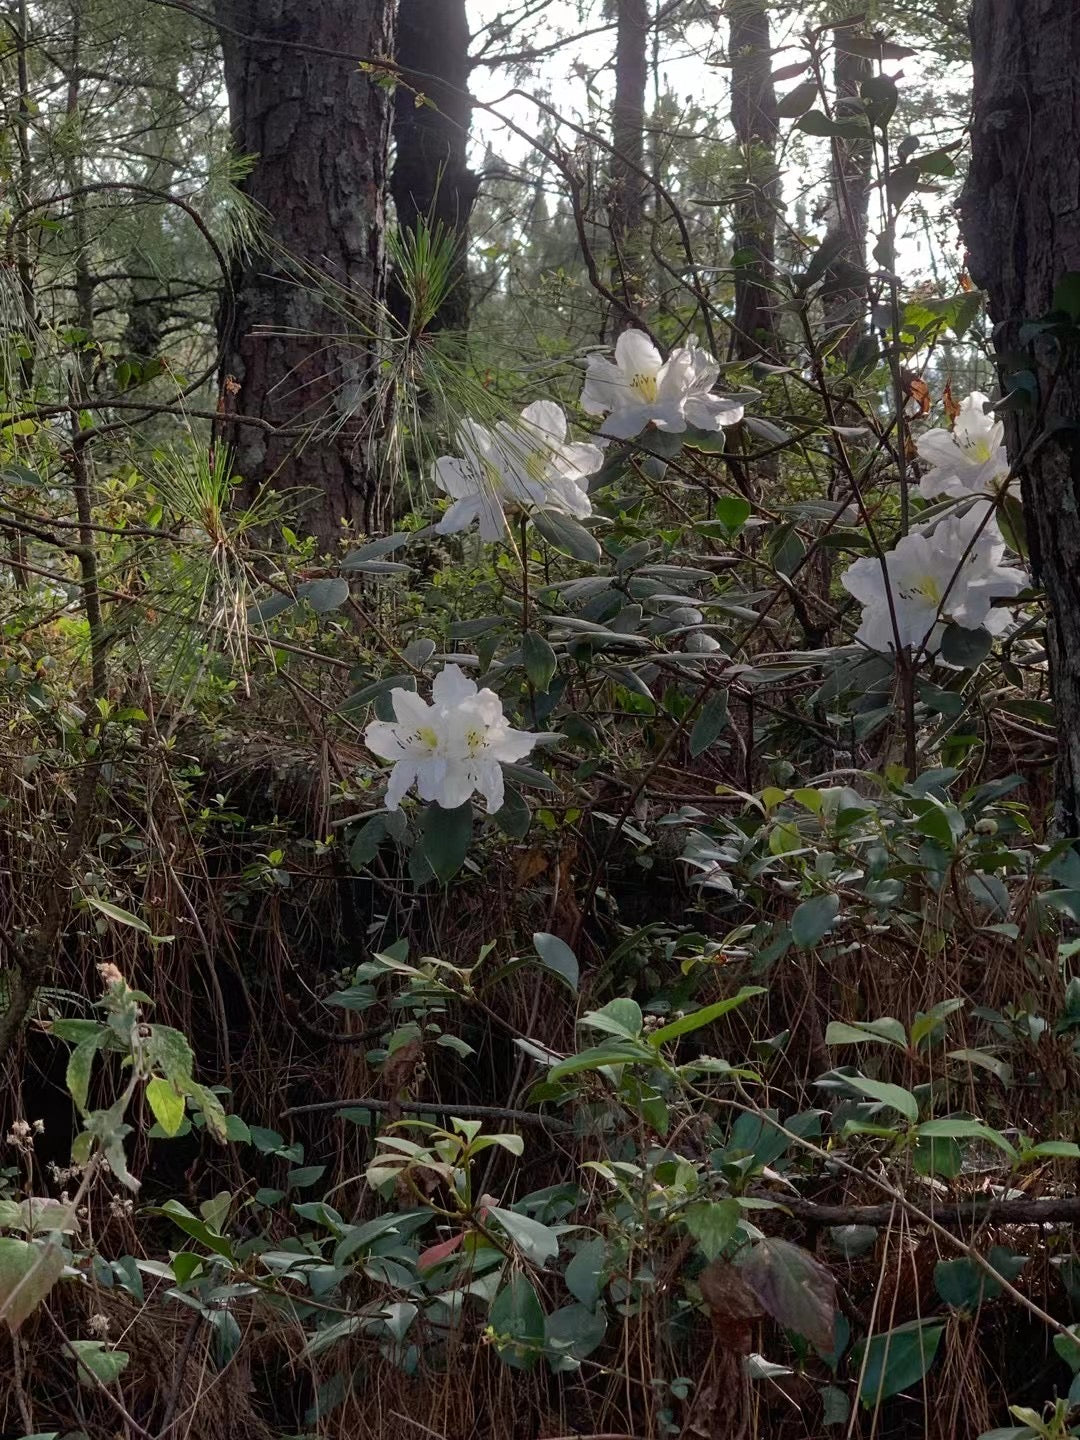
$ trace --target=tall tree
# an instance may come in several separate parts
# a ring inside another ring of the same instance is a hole
[[[973,279],[987,291],[1005,390],[1010,388],[1010,356],[1022,351],[1020,330],[1025,321],[1046,314],[1053,307],[1055,288],[1065,274],[1080,272],[1080,211],[1076,203],[1076,143],[1080,128],[1080,8],[1054,0],[976,0],[971,19],[974,77],[972,161],[961,205]],[[1036,420],[1018,410],[1008,411],[1006,433],[1012,462],[1021,466],[1022,495],[1033,568],[1049,600],[1048,645],[1052,686],[1057,710],[1059,823],[1066,836],[1080,837],[1080,440],[1075,419],[1080,411],[1080,349],[1036,340],[1022,364],[1037,371],[1041,388]],[[1034,423],[1047,438],[1043,444],[1028,446]]]
[[[865,139],[832,138],[832,144],[827,243],[834,247],[831,272],[822,290],[822,303],[829,340],[842,358],[849,359],[864,331],[869,307],[865,271],[873,150],[869,136]],[[861,113],[860,88],[871,72],[871,64],[849,41],[852,36],[852,24],[836,30],[833,75],[835,94],[835,115],[840,121]]]
[[[615,91],[612,114],[612,140],[611,187],[608,206],[612,246],[613,287],[631,312],[642,305],[645,268],[644,241],[646,184],[645,173],[645,108],[648,73],[648,40],[651,23],[648,0],[616,0],[617,32],[615,63]],[[625,327],[626,314],[611,317],[617,330]]]
[[[466,330],[469,313],[467,250],[468,224],[478,184],[468,164],[467,148],[472,109],[468,92],[470,35],[465,0],[399,0],[397,14],[396,55],[404,83],[396,89],[394,127],[395,157],[391,187],[398,223],[403,230],[414,232],[424,219],[440,227],[446,238],[455,240],[454,263],[447,293],[428,329]],[[391,310],[402,324],[408,321],[408,303],[402,289],[391,277]]]
[[[775,261],[775,233],[779,180],[775,152],[778,133],[777,101],[771,68],[771,41],[769,12],[762,0],[734,0],[729,9],[729,61],[731,68],[731,115],[741,159],[738,194],[733,208],[735,311],[732,339],[735,354],[744,359],[774,351],[776,334],[772,292],[768,283]]]
[[[223,374],[230,411],[301,433],[281,437],[241,422],[225,427],[250,494],[263,485],[316,492],[303,523],[323,543],[333,542],[345,521],[371,532],[383,523],[388,499],[379,464],[383,403],[379,387],[378,318],[386,297],[384,235],[392,101],[378,74],[356,63],[359,56],[377,63],[393,54],[393,0],[216,0],[235,149],[255,161],[241,188],[263,213],[264,227],[258,241],[239,256],[222,320]]]

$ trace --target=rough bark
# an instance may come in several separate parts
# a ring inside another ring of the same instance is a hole
[[[1035,340],[1025,354],[1019,331],[1022,324],[1051,310],[1056,285],[1067,272],[1080,272],[1080,7],[1060,0],[977,0],[971,18],[974,76],[974,113],[971,168],[961,204],[972,278],[987,291],[1004,391],[1009,389],[1014,361],[1038,374],[1039,394],[1035,415],[1012,409],[1007,415],[1006,438],[1013,463],[1021,462],[1022,495],[1033,570],[1044,586],[1048,602],[1048,649],[1058,728],[1058,813],[1063,834],[1080,836],[1080,449],[1075,422],[1080,411],[1080,358],[1074,345],[1061,355],[1051,342]],[[1049,439],[1036,447],[1026,443],[1049,431]]]
[[[224,426],[249,498],[262,488],[315,491],[301,524],[324,544],[335,542],[345,521],[369,533],[382,527],[389,498],[378,467],[384,402],[378,388],[378,319],[386,294],[383,234],[392,100],[387,90],[357,64],[356,55],[385,60],[393,51],[393,0],[216,0],[234,145],[238,155],[258,157],[240,189],[263,211],[264,232],[257,245],[239,257],[222,320],[223,384],[229,412],[260,417],[304,434],[280,438],[238,423]]]
[[[847,361],[865,332],[869,305],[866,281],[857,273],[865,269],[873,153],[871,140],[834,139],[832,143],[830,209],[826,244],[836,237],[842,242],[833,262],[833,273],[822,288],[822,303],[827,331],[833,350]],[[861,83],[871,75],[870,61],[844,48],[845,30],[837,32],[834,62],[835,113],[841,120],[855,113],[849,102],[859,98]]]
[[[648,71],[648,40],[651,23],[648,0],[617,0],[617,36],[615,66],[615,94],[612,112],[612,144],[611,185],[608,208],[612,245],[613,288],[632,312],[642,307],[645,270],[645,206],[647,183],[645,175],[645,107]],[[629,318],[624,314],[611,317],[616,330],[625,328]]]
[[[395,156],[391,185],[398,225],[414,232],[421,219],[441,226],[446,235],[456,237],[455,262],[450,289],[427,329],[464,331],[468,326],[469,304],[467,257],[468,224],[478,185],[466,159],[471,110],[468,92],[470,35],[464,0],[399,0],[396,25],[397,57],[405,82],[396,90],[394,126]],[[408,323],[408,302],[401,288],[391,276],[390,309],[401,325]]]
[[[730,9],[729,47],[732,93],[731,117],[742,158],[738,194],[733,210],[733,234],[735,309],[732,341],[735,355],[745,360],[761,354],[774,357],[776,341],[774,294],[769,285],[775,262],[775,233],[779,180],[775,153],[778,134],[777,101],[771,70],[771,40],[768,8],[759,0],[738,0]]]

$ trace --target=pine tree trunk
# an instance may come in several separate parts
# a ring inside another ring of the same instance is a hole
[[[775,354],[776,332],[774,312],[775,296],[769,285],[775,262],[775,230],[779,182],[775,151],[778,133],[777,102],[771,69],[771,43],[769,13],[761,0],[737,0],[730,8],[729,48],[732,94],[731,116],[742,159],[738,196],[733,209],[733,236],[735,307],[733,338],[734,353],[742,359]]]
[[[828,235],[841,237],[842,243],[833,263],[832,272],[822,289],[822,304],[829,343],[842,358],[848,361],[865,332],[869,306],[867,286],[857,273],[865,270],[870,190],[872,177],[873,149],[871,140],[832,140],[831,193]],[[835,113],[838,119],[850,118],[855,112],[846,102],[859,99],[861,83],[871,75],[870,61],[844,48],[845,30],[837,32],[834,61]]]
[[[369,534],[383,526],[389,497],[379,466],[383,406],[378,389],[378,337],[386,284],[383,242],[391,108],[390,93],[357,64],[356,56],[384,59],[392,54],[393,0],[216,0],[236,154],[257,157],[240,188],[263,212],[266,236],[239,258],[222,315],[223,379],[227,410],[305,432],[278,438],[243,423],[224,426],[248,499],[261,488],[315,490],[301,526],[326,545],[336,541],[344,521]],[[317,47],[326,54],[275,44],[276,40]]]
[[[961,205],[973,279],[987,290],[1004,391],[1010,389],[1011,357],[1021,352],[1020,366],[1035,371],[1039,382],[1038,418],[1015,409],[1007,413],[1007,440],[1013,464],[1022,459],[1022,495],[1033,570],[1045,588],[1049,606],[1048,649],[1058,728],[1058,819],[1063,835],[1080,836],[1080,448],[1075,421],[1080,413],[1080,358],[1075,347],[1062,353],[1050,341],[1033,340],[1025,355],[1019,331],[1024,321],[1044,316],[1052,307],[1055,287],[1065,273],[1080,270],[1080,7],[1067,0],[977,0],[971,18],[974,76],[974,116],[971,166]],[[1050,436],[1036,448],[1023,449],[1037,431]]]
[[[617,38],[615,64],[615,93],[612,115],[612,142],[611,189],[608,206],[612,245],[613,288],[632,312],[642,308],[645,268],[645,107],[648,71],[648,38],[651,24],[648,0],[617,0]],[[611,317],[616,330],[625,328],[626,315]]]
[[[470,67],[468,51],[470,36],[464,0],[399,0],[397,15],[397,57],[405,82],[396,89],[394,123],[395,159],[391,187],[399,227],[414,232],[420,220],[435,222],[457,240],[451,286],[428,330],[466,331],[469,317],[467,246],[469,217],[477,191],[477,182],[467,163],[467,149],[471,112],[468,91]],[[391,277],[391,310],[400,324],[408,323],[408,301]]]

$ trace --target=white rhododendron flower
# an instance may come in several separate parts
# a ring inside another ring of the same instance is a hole
[[[841,583],[865,607],[856,638],[873,650],[885,652],[900,646],[925,647],[930,655],[937,651],[946,622],[968,629],[984,628],[998,635],[1011,625],[1010,611],[992,606],[993,599],[1014,596],[1029,583],[1023,568],[1004,564],[1005,543],[994,517],[987,520],[988,504],[974,504],[965,514],[948,516],[931,528],[913,531],[884,556],[893,606],[890,610],[882,564],[876,556],[859,558],[841,577]]]
[[[942,496],[966,497],[975,494],[993,493],[1010,469],[1003,442],[1004,426],[986,409],[988,401],[985,395],[977,391],[971,393],[961,404],[952,430],[934,429],[922,436],[917,445],[919,457],[933,467],[920,481],[920,492],[927,500]]]
[[[396,721],[371,721],[364,733],[365,744],[377,756],[395,762],[386,792],[386,808],[396,811],[408,790],[415,784],[421,799],[451,810],[462,805],[477,791],[484,797],[489,813],[500,809],[505,798],[501,763],[519,761],[530,753],[540,736],[510,728],[497,695],[489,689],[479,690],[456,664],[447,664],[434,680],[430,705],[415,692],[396,687],[390,692]]]
[[[744,407],[733,399],[711,392],[720,367],[692,340],[686,347],[676,348],[666,362],[646,335],[634,329],[623,331],[615,345],[615,363],[596,355],[589,357],[586,379],[581,398],[582,408],[591,415],[606,415],[600,434],[616,438],[632,438],[651,424],[662,431],[683,432],[690,426],[712,432],[741,421]]]
[[[463,457],[440,457],[434,464],[435,483],[454,501],[436,526],[438,533],[449,534],[467,529],[478,520],[481,539],[496,542],[507,535],[507,512],[543,509],[561,512],[581,520],[592,512],[586,486],[588,476],[603,465],[603,452],[595,445],[567,441],[567,424],[562,408],[550,401],[538,401],[526,408],[518,421],[500,422],[491,430],[470,419],[462,423],[457,436]]]

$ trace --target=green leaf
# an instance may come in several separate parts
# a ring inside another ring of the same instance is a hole
[[[556,936],[545,932],[535,932],[532,937],[534,946],[542,964],[565,981],[569,988],[576,993],[579,985],[579,964],[576,956],[570,946]]]
[[[297,598],[304,601],[318,614],[330,613],[338,609],[348,600],[350,592],[349,582],[341,577],[327,577],[306,582],[297,587]]]
[[[184,1098],[170,1080],[155,1076],[146,1086],[146,1099],[158,1123],[168,1136],[174,1136],[179,1130],[185,1115],[185,1103]]]
[[[94,1058],[106,1037],[101,1031],[75,1046],[69,1057],[66,1075],[67,1088],[80,1112],[85,1113],[87,1107],[89,1086]]]
[[[860,93],[871,124],[884,130],[895,111],[898,101],[898,89],[895,81],[884,75],[871,75],[860,85]]]
[[[355,566],[371,561],[381,559],[407,545],[413,537],[410,532],[399,532],[376,539],[348,554],[341,562],[341,569],[351,569]]]
[[[555,1232],[531,1217],[497,1206],[489,1206],[486,1214],[497,1221],[523,1256],[538,1268],[542,1268],[558,1254],[558,1239]]]
[[[711,1023],[755,996],[766,993],[765,987],[752,986],[741,988],[736,995],[685,1015],[675,1021],[652,1032],[648,1039],[651,1046],[658,1047]]]
[[[897,1111],[912,1123],[916,1123],[918,1116],[918,1102],[913,1094],[899,1086],[858,1076],[853,1077],[845,1076],[845,1083],[872,1099]]]
[[[859,1350],[866,1354],[859,1400],[870,1410],[884,1400],[916,1384],[924,1378],[934,1360],[944,1329],[942,1322],[914,1321],[873,1337]]]
[[[535,511],[531,518],[536,531],[557,550],[585,563],[598,564],[602,557],[601,545],[592,534],[569,516],[553,511]]]
[[[193,1074],[194,1054],[186,1037],[181,1031],[166,1026],[152,1025],[146,1045],[147,1058],[153,1066],[163,1071],[167,1078],[183,1090]]]
[[[976,669],[991,652],[993,641],[989,632],[983,627],[973,629],[950,623],[945,628],[942,637],[940,655],[945,663],[967,670]]]
[[[656,1064],[655,1052],[651,1048],[638,1044],[613,1041],[579,1053],[553,1066],[548,1075],[549,1081],[556,1081],[584,1071],[597,1069],[611,1065],[646,1062]]]
[[[776,109],[776,116],[781,119],[796,119],[804,114],[818,98],[819,88],[815,81],[808,80],[794,87],[779,99]]]
[[[711,1261],[721,1254],[735,1234],[742,1213],[737,1199],[730,1198],[715,1202],[700,1202],[688,1206],[682,1217],[685,1225],[700,1247],[707,1260]]]
[[[1017,1157],[1017,1152],[1010,1142],[997,1131],[980,1122],[960,1117],[946,1117],[923,1122],[918,1128],[917,1135],[921,1137],[937,1137],[957,1139],[976,1139],[995,1146],[1003,1151],[1014,1161]]]
[[[349,862],[352,869],[357,872],[361,871],[374,860],[386,836],[386,827],[384,817],[376,814],[359,827],[352,840],[349,851]]]
[[[64,1270],[65,1258],[63,1250],[53,1242],[29,1241],[5,1237],[0,1239],[0,1314],[13,1334],[50,1291]]]
[[[544,1346],[544,1313],[536,1296],[536,1292],[525,1275],[516,1275],[499,1292],[488,1314],[488,1322],[495,1336],[495,1345],[503,1362],[515,1370],[531,1370],[539,1358]]]
[[[859,116],[840,119],[830,119],[823,111],[811,110],[796,121],[796,128],[810,135],[822,137],[831,137],[864,140],[869,138],[870,131],[868,121],[863,117]]]
[[[292,595],[284,594],[274,594],[248,609],[246,619],[249,627],[253,627],[274,618],[294,607],[297,602]]]
[[[127,1367],[130,1357],[128,1352],[119,1350],[107,1350],[101,1340],[76,1340],[67,1342],[77,1359],[79,1380],[82,1385],[92,1386],[95,1380],[104,1385],[111,1385]]]
[[[509,839],[520,840],[528,833],[532,818],[532,813],[527,801],[515,787],[507,785],[504,792],[504,805],[491,817],[499,828]]]
[[[608,1326],[605,1316],[581,1304],[575,1304],[558,1309],[547,1317],[545,1329],[545,1346],[550,1367],[556,1373],[566,1370],[576,1370],[579,1362],[593,1352],[603,1341]]]
[[[827,893],[803,902],[797,907],[792,917],[790,929],[793,942],[800,949],[810,948],[818,943],[832,927],[839,913],[840,901],[838,896]]]
[[[714,692],[709,698],[698,715],[691,732],[689,746],[691,757],[695,758],[709,749],[729,723],[728,694],[726,690]]]
[[[825,1033],[825,1045],[838,1045],[858,1043],[887,1043],[906,1050],[906,1037],[903,1025],[893,1017],[882,1017],[868,1022],[830,1022]]]
[[[435,804],[429,805],[424,812],[420,823],[421,837],[418,847],[435,877],[443,883],[448,883],[458,872],[464,863],[473,835],[473,817],[471,801],[452,809],[447,809]]]
[[[83,895],[86,905],[98,911],[109,918],[119,923],[134,929],[143,934],[150,934],[150,928],[143,920],[119,906],[93,895]]]
[[[625,998],[618,998],[611,1001],[599,1010],[586,1013],[580,1021],[581,1025],[632,1040],[640,1038],[643,1025],[642,1011],[635,1001]]]
[[[830,1354],[835,1346],[835,1281],[830,1271],[804,1249],[786,1240],[770,1237],[755,1244],[740,1267],[740,1276],[758,1298],[765,1309],[779,1324],[800,1334],[819,1350]]]
[[[567,1288],[572,1296],[582,1304],[591,1307],[597,1303],[608,1271],[608,1246],[604,1238],[598,1237],[586,1241],[577,1249],[567,1266],[564,1277]]]
[[[531,684],[540,692],[546,693],[557,668],[557,658],[554,650],[546,638],[537,632],[530,630],[522,636],[522,653],[525,670]]]

